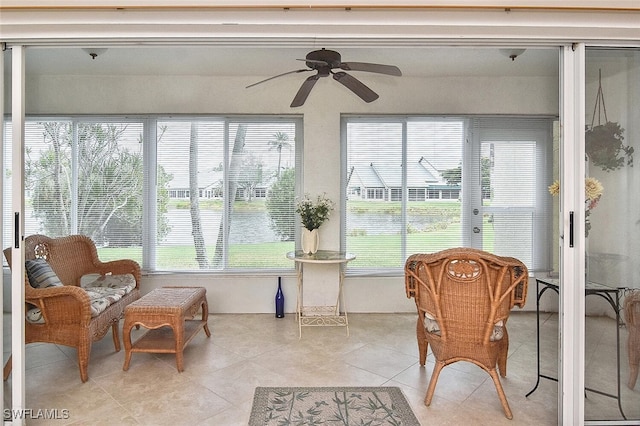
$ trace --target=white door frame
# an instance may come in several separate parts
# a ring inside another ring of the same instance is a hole
[[[24,141],[25,107],[25,46],[17,45],[12,47],[12,153],[12,209],[12,233],[11,238],[12,246],[12,266],[11,275],[12,301],[11,305],[12,313],[12,413],[17,413],[12,424],[24,424],[25,402],[25,328],[24,324],[25,312],[24,262],[25,260],[23,243],[24,215]]]
[[[561,103],[560,182],[564,182],[560,196],[560,268],[559,355],[559,366],[558,422],[564,425],[584,425],[585,287],[585,216],[584,201],[585,151],[584,147],[585,109],[585,43],[564,46],[561,51]]]

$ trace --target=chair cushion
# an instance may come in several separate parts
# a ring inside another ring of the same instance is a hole
[[[31,307],[26,313],[26,319],[29,323],[40,324],[44,324],[45,322],[40,308],[35,307]]]
[[[103,276],[95,274],[84,276],[82,282],[82,288],[86,291],[91,303],[91,316],[96,317],[109,306],[119,300],[134,289],[136,285],[134,276],[130,274],[120,275],[107,275]],[[29,323],[38,324],[44,324],[45,321],[40,308],[32,307],[26,311],[26,319]]]
[[[428,312],[425,312],[424,323],[425,330],[429,333],[435,334],[439,336],[441,335],[440,326],[435,317]],[[501,320],[494,324],[494,328],[491,336],[489,341],[497,341],[501,340],[504,336],[504,322]]]
[[[63,285],[55,273],[45,259],[38,259],[28,260],[25,262],[25,266],[30,285],[34,288],[43,288],[54,287]]]
[[[501,320],[494,324],[494,328],[492,334],[490,338],[490,341],[498,341],[502,339],[504,335],[504,322]]]
[[[136,286],[135,277],[131,274],[125,274],[123,275],[99,275],[93,280],[89,279],[82,280],[89,282],[81,284],[89,296],[91,303],[91,313],[92,317],[96,317],[112,304],[120,300],[124,296],[132,291]]]
[[[440,328],[438,323],[434,316],[427,312],[425,312],[424,325],[427,332],[432,333],[439,335],[441,335]]]

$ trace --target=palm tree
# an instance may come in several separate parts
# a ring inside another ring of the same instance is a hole
[[[229,164],[229,176],[228,195],[225,191],[225,205],[229,210],[229,221],[220,220],[220,223],[213,260],[213,264],[218,267],[222,266],[223,258],[223,251],[224,235],[228,235],[230,228],[230,222],[232,217],[233,209],[238,187],[238,177],[241,173],[243,152],[244,148],[247,130],[247,125],[240,123],[237,128],[234,142]],[[224,228],[222,227],[226,227],[226,233]]]
[[[291,147],[289,140],[289,134],[282,132],[276,132],[272,137],[276,140],[271,140],[267,143],[271,146],[270,149],[276,149],[278,153],[278,164],[277,168],[276,177],[278,178],[280,177],[281,159],[281,152],[283,147]]]
[[[192,227],[192,232],[196,254],[196,259],[201,269],[207,269],[209,265],[205,243],[202,228],[199,201],[198,162],[198,127],[196,122],[191,122],[190,142],[189,151],[189,167],[190,207]]]

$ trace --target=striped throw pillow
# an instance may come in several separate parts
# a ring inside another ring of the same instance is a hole
[[[35,259],[33,260],[26,260],[25,265],[27,274],[30,284],[34,288],[45,288],[59,286],[63,285],[48,263],[43,259]]]

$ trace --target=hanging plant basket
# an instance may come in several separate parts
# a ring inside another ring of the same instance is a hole
[[[585,147],[588,158],[594,165],[599,167],[608,172],[619,169],[625,166],[633,166],[633,158],[634,148],[623,144],[624,136],[623,137],[624,130],[617,122],[607,122],[604,124],[587,128],[585,135]]]
[[[585,134],[585,150],[588,158],[592,164],[607,172],[619,169],[625,166],[633,166],[633,158],[634,148],[624,144],[624,129],[616,122],[612,122],[608,121],[601,81],[601,72],[600,70],[599,81],[599,85],[591,125],[587,127]],[[601,117],[604,114],[605,124],[601,124]],[[595,124],[596,112],[598,116],[598,125]]]

